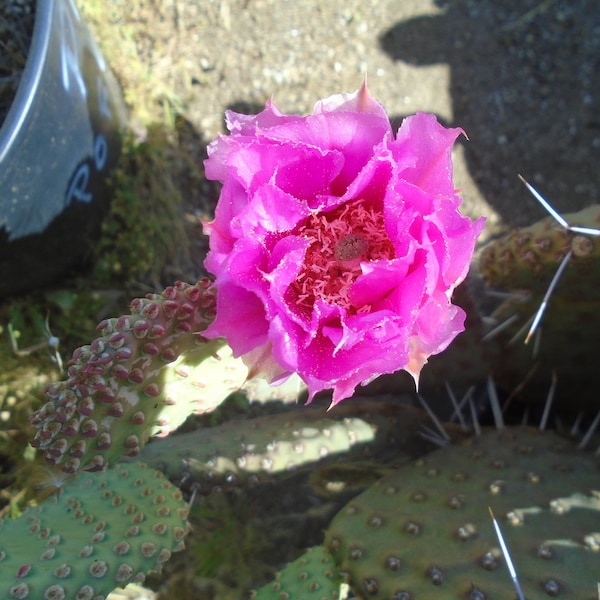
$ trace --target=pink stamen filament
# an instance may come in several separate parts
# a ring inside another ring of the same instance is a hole
[[[350,287],[362,273],[361,262],[393,259],[395,255],[393,244],[387,236],[382,212],[365,206],[363,201],[359,200],[344,205],[330,212],[310,216],[298,229],[296,234],[305,238],[311,242],[306,252],[304,264],[296,280],[289,288],[297,306],[310,314],[317,299],[323,300],[330,304],[341,306],[350,314],[370,312],[370,305],[357,307],[352,304],[349,298]]]

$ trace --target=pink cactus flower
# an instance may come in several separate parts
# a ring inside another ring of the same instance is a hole
[[[443,128],[432,114],[419,113],[405,119],[395,137],[384,108],[370,96],[366,84],[354,94],[334,95],[317,103],[311,116],[283,115],[270,100],[261,114],[250,116],[227,111],[228,136],[219,136],[207,149],[206,176],[223,184],[214,221],[205,224],[211,247],[204,266],[217,278],[217,317],[204,333],[206,337],[225,337],[237,356],[242,356],[253,374],[262,374],[274,383],[297,371],[309,388],[309,401],[320,390],[333,388],[333,405],[352,395],[357,385],[369,382],[379,375],[406,369],[418,384],[419,373],[429,357],[444,350],[464,328],[465,312],[450,302],[453,290],[467,275],[476,240],[484,225],[484,218],[473,221],[459,213],[460,200],[452,183],[451,148],[462,130]]]

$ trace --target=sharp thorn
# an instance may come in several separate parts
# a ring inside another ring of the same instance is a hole
[[[528,300],[530,293],[524,290],[509,291],[509,292],[491,289],[485,289],[484,292],[485,295],[492,298],[496,298],[503,301],[507,300],[511,300],[517,302],[524,302]]]
[[[491,328],[496,327],[499,323],[497,319],[492,316],[489,316],[481,315],[481,321],[484,326],[487,326]]]
[[[530,317],[508,342],[508,345],[513,345],[523,337],[524,337],[525,333],[532,322],[534,317]]]
[[[491,406],[494,418],[495,425],[497,430],[500,430],[504,428],[504,423],[502,413],[502,409],[498,397],[496,388],[492,379],[489,375],[488,377],[487,382],[487,388]]]
[[[192,494],[188,503],[188,505],[191,509],[195,501],[197,494],[200,489],[201,485],[197,482],[192,485]]]
[[[535,331],[532,349],[532,359],[536,359],[538,358],[541,345],[542,333],[543,329],[541,326]]]
[[[600,236],[600,229],[583,227],[577,226],[569,226],[569,230],[574,233],[585,235],[594,236],[596,237]]]
[[[525,600],[518,578],[518,576],[507,547],[501,530],[499,524],[496,519],[490,506],[488,508],[489,512],[492,519],[495,531],[506,563],[514,586],[518,596],[519,600]]]
[[[600,421],[600,411],[599,411],[592,423],[583,437],[578,447],[580,449],[584,449],[587,445],[592,437]]]
[[[443,438],[449,442],[452,440],[437,417],[424,399],[420,394],[416,394],[417,398],[422,406],[425,410],[440,433]]]
[[[461,406],[460,407],[453,391],[449,382],[445,380],[445,385],[446,389],[451,401],[454,411],[450,420],[452,422],[456,416],[462,429],[465,431],[468,429],[462,413]]]
[[[532,185],[519,174],[518,176],[528,189],[531,193],[551,216],[565,229],[569,229],[569,225],[567,221],[552,206]]]
[[[575,420],[570,430],[570,435],[574,437],[579,437],[580,425],[583,418],[583,412],[580,412],[575,419]]]
[[[547,307],[547,302],[542,302],[535,315],[531,326],[525,338],[524,344],[528,344],[531,338],[536,331]]]
[[[518,314],[514,314],[493,328],[481,338],[482,343],[490,340],[497,336],[500,333],[512,325],[518,318]]]
[[[475,389],[475,385],[469,386],[469,388],[461,399],[450,420],[452,423],[457,419],[464,424],[465,431],[468,431],[469,427],[465,419],[464,412],[465,407],[468,406],[469,402],[472,397],[473,393]]]
[[[422,426],[419,433],[420,437],[434,444],[439,447],[444,447],[448,446],[451,442],[446,439],[441,437],[438,432],[426,426]]]
[[[469,404],[471,415],[472,420],[475,433],[476,437],[481,435],[481,429],[476,410],[472,395],[469,398]]]
[[[525,340],[525,344],[527,344],[538,326],[547,307],[550,298],[574,251],[570,250],[563,258],[550,284],[535,316],[533,322]]]
[[[554,397],[556,387],[557,383],[557,376],[555,371],[553,371],[551,384],[547,396],[542,417],[540,422],[539,429],[541,431],[545,431],[547,423],[548,418]]]

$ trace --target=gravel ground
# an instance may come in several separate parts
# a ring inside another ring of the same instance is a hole
[[[508,0],[500,3],[489,0],[329,0],[252,0],[196,1],[182,0],[135,2],[112,0],[114,24],[134,25],[138,51],[149,71],[182,103],[201,157],[206,143],[222,130],[224,109],[232,107],[243,112],[257,111],[270,96],[283,111],[306,113],[318,98],[337,92],[356,90],[366,73],[372,94],[384,104],[396,123],[417,110],[433,111],[446,124],[463,127],[469,136],[456,151],[456,185],[462,189],[467,212],[489,216],[487,238],[507,227],[532,223],[544,214],[517,179],[517,172],[529,179],[564,213],[599,201],[600,190],[595,172],[600,154],[600,68],[600,4],[595,0]],[[121,73],[127,66],[117,63],[114,70]]]

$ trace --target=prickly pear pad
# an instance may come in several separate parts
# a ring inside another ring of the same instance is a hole
[[[105,320],[97,326],[101,335],[89,345],[76,349],[68,366],[66,380],[51,385],[48,390],[49,401],[31,416],[31,421],[37,431],[31,445],[45,452],[47,462],[57,466],[67,473],[101,470],[125,456],[135,457],[151,435],[165,435],[178,426],[191,414],[211,411],[230,393],[241,386],[248,372],[241,361],[234,359],[222,340],[206,340],[201,334],[214,317],[214,293],[209,279],[204,279],[193,285],[179,282],[160,293],[131,301],[131,315]]]
[[[542,403],[545,399],[550,379],[556,374],[562,393],[557,394],[555,406],[560,408],[563,418],[570,413],[574,417],[581,411],[593,413],[598,410],[597,396],[597,356],[600,321],[597,317],[600,306],[600,237],[575,233],[567,230],[549,216],[532,225],[518,229],[486,246],[482,251],[480,259],[480,272],[488,285],[510,292],[490,316],[493,323],[506,325],[502,331],[487,348],[503,344],[502,356],[495,359],[490,366],[496,380],[506,389],[511,389],[527,377],[528,401]],[[570,251],[570,258],[547,304],[543,318],[530,345],[524,346],[522,342],[562,261]],[[563,216],[570,225],[595,229],[600,228],[600,205],[593,205],[583,210]]]
[[[285,413],[244,420],[228,422],[218,427],[203,430],[200,437],[196,431],[188,432],[153,441],[144,448],[141,458],[159,469],[172,479],[185,477],[188,482],[193,481],[197,484],[215,484],[225,478],[243,481],[252,476],[271,475],[294,470],[317,462],[333,455],[348,452],[351,448],[373,442],[376,428],[360,418],[345,418],[337,420],[330,418],[320,418],[322,412],[303,407],[294,413]]]
[[[501,526],[526,598],[563,597],[573,600],[588,600],[595,597],[600,564],[600,470],[597,457],[577,451],[571,443],[552,433],[525,429],[507,429],[485,434],[462,445],[441,449],[381,479],[371,488],[351,501],[332,521],[325,542],[340,569],[349,573],[353,591],[361,597],[448,600],[514,598],[514,590],[489,516],[488,507],[492,508]]]
[[[528,227],[519,229],[489,244],[482,252],[480,260],[480,271],[489,285],[512,290],[521,289],[529,291],[535,295],[543,295],[560,262],[569,250],[573,249],[574,254],[567,269],[561,278],[560,294],[572,299],[598,300],[600,292],[598,281],[600,250],[600,237],[576,235],[564,229],[550,217],[547,217]],[[594,228],[600,228],[600,205],[593,205],[577,213],[566,214],[564,217],[570,225]]]
[[[0,598],[103,600],[115,587],[123,587],[129,582],[143,582],[147,571],[159,571],[172,553],[183,548],[183,540],[188,530],[188,508],[180,491],[159,472],[140,464],[118,465],[102,473],[86,473],[66,484],[58,496],[50,499],[40,506],[28,509],[20,518],[0,522]]]
[[[340,582],[341,578],[337,573],[331,557],[322,547],[317,546],[309,549],[297,559],[277,574],[276,580],[253,592],[251,596],[252,600],[288,600],[297,599],[336,600],[339,596]]]

